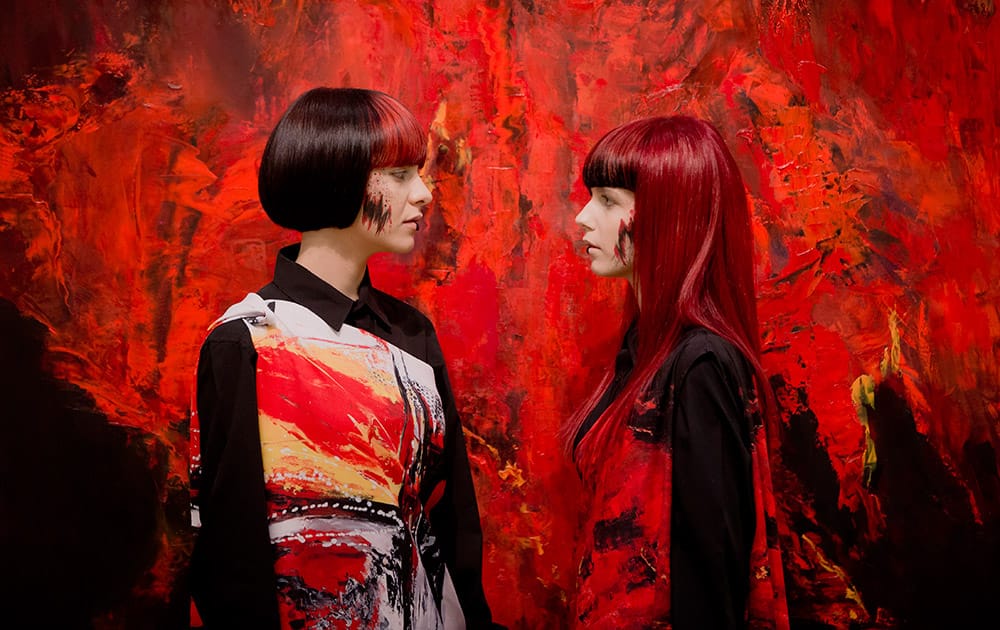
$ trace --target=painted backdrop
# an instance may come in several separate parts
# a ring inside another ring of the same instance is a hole
[[[531,0],[344,0],[339,2],[244,0],[17,0],[5,3],[0,28],[0,388],[0,537],[6,577],[0,609],[29,626],[124,628],[178,627],[186,622],[186,412],[196,353],[207,325],[225,306],[266,282],[277,249],[294,237],[269,225],[256,200],[255,171],[267,134],[291,99],[314,85],[347,85],[380,88],[409,104],[430,132],[427,177],[436,195],[417,253],[373,264],[376,285],[419,305],[437,324],[463,415],[484,518],[487,590],[498,619],[516,629],[565,627],[578,487],[556,444],[556,426],[594,385],[612,352],[622,286],[592,279],[577,248],[573,216],[586,197],[578,173],[587,148],[607,129],[637,116],[688,112],[714,120],[736,153],[753,199],[766,364],[781,402],[780,434],[773,435],[791,613],[799,628],[964,627],[979,615],[996,615],[1000,550],[1000,482],[997,457],[1000,408],[1000,146],[1000,20],[993,0],[608,2]]]

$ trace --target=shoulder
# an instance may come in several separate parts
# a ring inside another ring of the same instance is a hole
[[[394,296],[372,287],[370,290],[372,298],[383,312],[391,325],[402,329],[406,334],[413,335],[422,332],[434,336],[435,334],[434,327],[430,319],[414,306]]]
[[[213,328],[206,337],[204,344],[209,345],[236,343],[240,344],[245,343],[251,343],[251,337],[247,326],[242,319],[236,319],[219,325]]]
[[[253,349],[252,338],[248,327],[243,319],[236,318],[213,327],[205,338],[202,348],[204,353],[206,348],[223,347],[231,344],[235,344]],[[284,295],[277,289],[273,283],[269,283],[255,293],[265,300],[280,299],[286,299]],[[230,310],[243,302],[238,302],[230,306],[226,311]],[[247,294],[248,298],[254,294]],[[220,311],[219,315],[224,315]]]
[[[712,366],[734,380],[740,380],[748,375],[747,362],[740,351],[727,340],[713,332],[703,328],[694,328],[684,333],[666,361],[666,366],[672,366],[673,379],[674,384],[683,383],[693,370],[698,374],[704,374],[705,368]]]
[[[694,328],[684,332],[651,383],[650,392],[658,396],[660,405],[669,409],[682,399],[730,397],[740,399],[751,394],[754,389],[753,373],[749,362],[735,346],[722,337],[706,329]]]
[[[202,345],[200,354],[202,359],[221,356],[232,356],[238,354],[253,355],[255,351],[249,329],[242,319],[238,319],[223,323],[213,328],[206,337]]]
[[[696,435],[706,436],[706,430],[714,426],[728,427],[729,433],[737,437],[744,448],[749,449],[752,442],[751,427],[755,423],[756,395],[752,369],[749,362],[735,346],[719,335],[703,329],[686,332],[672,355],[677,361],[664,382],[664,392],[667,407],[675,410],[671,430],[672,439],[682,435],[689,445]],[[718,420],[720,424],[715,424],[712,419]]]

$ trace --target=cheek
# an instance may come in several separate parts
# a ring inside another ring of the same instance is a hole
[[[384,198],[387,196],[388,191],[385,176],[380,173],[372,173],[369,179],[366,191],[367,196],[374,198],[380,196]]]
[[[372,229],[377,233],[381,233],[391,221],[390,205],[387,200],[385,181],[381,174],[375,173],[371,177],[367,188],[362,210],[362,219],[366,226]]]
[[[632,245],[632,225],[631,214],[626,218],[622,218],[619,223],[614,251],[614,255],[617,260],[623,264],[628,264],[631,257]]]

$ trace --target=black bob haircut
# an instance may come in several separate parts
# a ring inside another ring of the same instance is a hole
[[[426,135],[411,112],[397,100],[381,92],[365,89],[320,87],[304,93],[289,107],[270,135],[262,157],[258,175],[258,194],[266,214],[277,225],[300,232],[329,228],[345,228],[354,223],[362,207],[370,173],[374,169],[395,166],[423,165],[426,158]]]

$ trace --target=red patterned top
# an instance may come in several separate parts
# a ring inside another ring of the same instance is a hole
[[[677,630],[726,628],[787,629],[788,624],[765,440],[749,365],[727,341],[701,328],[687,331],[654,380],[646,404],[637,404],[635,413],[596,467],[580,472],[590,492],[580,549],[574,619],[577,628],[673,628]],[[621,387],[634,365],[633,329],[623,342],[613,383],[578,435],[578,442]]]

